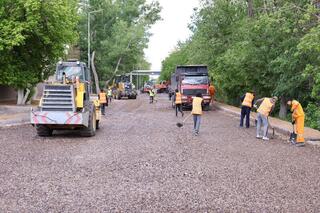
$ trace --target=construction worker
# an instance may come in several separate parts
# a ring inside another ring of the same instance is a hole
[[[103,89],[102,89],[100,93],[99,94],[99,99],[101,106],[101,111],[102,115],[105,115],[105,107],[107,103],[107,98],[106,94]]]
[[[241,99],[242,104],[241,109],[240,127],[243,127],[243,122],[245,116],[246,119],[246,128],[249,128],[250,126],[250,116],[251,108],[252,108],[254,103],[255,93],[253,92],[248,92],[242,96]]]
[[[110,86],[107,92],[108,102],[110,102],[111,104],[112,96],[112,90]]]
[[[184,114],[182,110],[182,95],[178,90],[177,88],[175,91],[174,99],[175,103],[175,106],[176,116],[178,116],[178,110],[181,114],[183,118]]]
[[[269,139],[267,135],[268,127],[269,123],[268,122],[268,117],[270,113],[271,113],[275,106],[276,102],[279,99],[275,96],[271,98],[267,98],[267,97],[257,100],[254,106],[257,107],[260,103],[260,105],[257,111],[257,132],[256,138],[261,139],[261,138],[265,141],[268,141]],[[261,137],[260,133],[261,128],[261,124],[263,124],[263,134]]]
[[[150,104],[153,103],[155,94],[153,89],[151,89],[149,90],[150,102],[149,101]]]
[[[293,126],[295,123],[296,127],[296,130],[297,138],[295,142],[293,140],[293,144],[296,144],[296,146],[300,147],[305,145],[305,140],[303,135],[304,133],[304,125],[305,115],[303,109],[301,105],[298,101],[294,100],[292,100],[287,102],[287,104],[291,107],[292,117],[292,122]]]
[[[214,101],[215,91],[216,91],[215,88],[212,83],[210,84],[209,85],[209,93],[211,100],[212,105]]]
[[[200,127],[202,111],[203,101],[202,94],[200,93],[198,93],[194,99],[193,97],[192,106],[192,112],[191,112],[193,116],[194,124],[194,132],[195,136],[198,136]]]

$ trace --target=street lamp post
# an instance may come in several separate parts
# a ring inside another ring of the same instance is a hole
[[[90,47],[91,43],[90,45],[91,40],[90,27],[90,15],[93,13],[101,12],[102,10],[101,8],[100,10],[96,10],[94,11],[88,12],[88,70],[90,70],[91,66],[90,62],[91,56],[91,51],[90,53],[91,49],[90,51],[91,45]]]

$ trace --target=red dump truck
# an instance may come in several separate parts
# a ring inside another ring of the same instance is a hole
[[[206,65],[184,65],[180,66],[177,66],[175,72],[171,78],[171,86],[172,90],[178,89],[182,96],[182,103],[183,107],[192,107],[192,100],[198,93],[202,94],[204,101],[204,109],[208,111],[211,100],[208,89],[209,89],[209,84],[208,69]]]

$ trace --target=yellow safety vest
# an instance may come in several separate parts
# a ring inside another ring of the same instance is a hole
[[[251,93],[246,93],[245,97],[242,103],[243,106],[246,106],[251,108],[252,106],[252,102],[254,98],[254,95]]]
[[[180,92],[177,92],[176,95],[175,100],[175,104],[182,104],[182,96]]]
[[[202,115],[202,103],[203,99],[199,97],[195,97],[194,99],[193,97],[192,108],[192,114],[197,115]]]
[[[263,102],[262,103],[258,109],[257,112],[258,112],[263,115],[267,117],[268,115],[269,117],[269,114],[273,106],[272,102],[271,104],[271,99],[269,98],[264,98]]]
[[[149,94],[151,97],[155,96],[154,92],[151,90],[149,90]]]
[[[107,102],[106,99],[106,93],[102,92],[99,94],[99,100],[101,104],[102,102],[102,104]]]
[[[303,109],[301,105],[298,101],[294,100],[293,99],[292,104],[291,111],[294,113],[292,114],[293,120],[294,120],[299,117],[305,116]]]
[[[108,96],[112,96],[112,90],[110,90],[112,89],[108,90]]]

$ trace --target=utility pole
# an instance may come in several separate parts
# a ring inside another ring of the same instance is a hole
[[[96,10],[94,11],[88,12],[88,25],[87,23],[88,27],[88,69],[90,72],[91,64],[90,66],[91,60],[90,60],[91,58],[91,41],[90,24],[91,14],[99,12],[103,11],[102,10],[101,8],[100,10]]]

